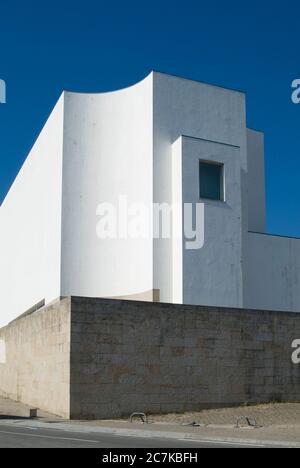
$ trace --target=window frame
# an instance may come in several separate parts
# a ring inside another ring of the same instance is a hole
[[[211,160],[199,159],[198,162],[198,166],[199,188],[199,198],[203,200],[207,200],[215,202],[220,202],[224,203],[226,201],[225,198],[225,167],[224,163],[216,161]],[[212,166],[218,166],[220,169],[220,182],[219,180],[220,188],[220,198],[206,197],[208,196],[205,197],[201,195],[201,164],[204,164]]]

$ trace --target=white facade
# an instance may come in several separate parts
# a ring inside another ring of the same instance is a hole
[[[158,297],[164,302],[296,311],[300,311],[300,240],[265,235],[265,199],[263,133],[246,129],[245,95],[239,92],[154,72],[133,87],[114,92],[97,94],[80,94],[64,92],[0,208],[0,281],[1,303],[0,326],[4,325],[40,302],[48,303],[60,296],[115,297],[150,300]],[[141,239],[122,238],[101,240],[96,236],[97,206],[103,202],[117,204],[120,196],[126,196],[128,204],[140,202],[152,212],[153,203],[179,203],[172,222],[182,225],[184,203],[205,203],[205,240],[203,248],[196,250],[185,250],[183,238],[154,239],[152,235]],[[201,200],[199,196],[199,160],[223,164],[225,201]]]

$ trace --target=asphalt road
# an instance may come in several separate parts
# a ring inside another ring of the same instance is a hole
[[[109,434],[78,432],[71,432],[63,430],[51,429],[44,429],[29,427],[18,427],[18,425],[0,424],[0,448],[97,448],[178,448],[242,448],[242,445],[220,444],[194,441],[196,442],[185,441],[183,440],[148,438],[124,437]],[[250,446],[244,446],[246,449]]]

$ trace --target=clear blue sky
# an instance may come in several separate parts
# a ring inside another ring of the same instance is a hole
[[[142,78],[152,69],[247,91],[248,126],[263,130],[266,135],[266,163],[268,228],[269,232],[300,236],[300,106],[291,103],[291,81],[300,77],[300,2],[291,0],[287,2],[237,1],[166,0],[138,1],[103,1],[99,0],[67,1],[2,0],[0,7],[0,77],[7,82],[7,105],[0,105],[0,198],[1,202],[55,103],[63,89],[89,92],[110,90],[131,84]]]

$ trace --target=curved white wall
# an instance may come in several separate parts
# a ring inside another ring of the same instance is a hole
[[[96,225],[100,218],[96,216],[96,210],[99,203],[106,202],[118,204],[119,195],[127,196],[128,203],[142,203],[152,210],[153,190],[153,168],[152,73],[143,81],[129,88],[114,92],[99,94],[86,94],[65,93],[64,144],[62,230],[62,295],[75,295],[105,297],[136,295],[153,289],[153,246],[151,232],[147,239],[99,239],[96,235]]]
[[[119,195],[126,195],[128,203],[142,203],[152,211],[153,189],[153,81],[151,73],[145,80],[129,88],[110,93],[90,94],[64,93],[47,122],[0,209],[0,289],[1,301],[0,328],[45,298],[46,304],[62,295],[77,295],[103,297],[125,296],[150,297],[153,289],[153,243],[151,231],[146,239],[124,239],[100,240],[95,233],[99,218],[96,214],[97,206],[103,202],[117,204]]]

